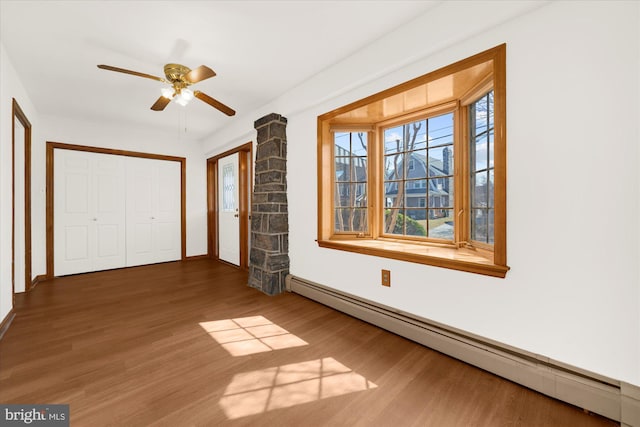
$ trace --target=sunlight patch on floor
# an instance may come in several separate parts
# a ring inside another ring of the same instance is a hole
[[[237,374],[226,388],[224,395],[220,400],[220,404],[229,420],[266,412],[271,410],[290,407],[323,399],[376,388],[378,386],[332,358],[319,359]]]
[[[308,343],[261,316],[248,317],[205,322],[199,322],[200,326],[226,350],[233,356],[242,356],[275,350],[304,346]]]

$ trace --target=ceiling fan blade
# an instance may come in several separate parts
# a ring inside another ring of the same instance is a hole
[[[165,109],[165,108],[171,101],[171,99],[160,96],[156,102],[155,102],[151,108],[151,110],[157,111],[161,111]]]
[[[224,113],[229,116],[232,116],[236,114],[235,110],[234,110],[218,101],[202,92],[198,91],[194,91],[194,96]]]
[[[155,76],[126,69],[100,64],[102,65],[97,65],[98,68],[111,71],[119,72],[123,73],[137,76],[151,79],[163,82],[166,82],[166,80],[162,78]]]
[[[213,70],[208,67],[204,65],[202,65],[192,70],[184,76],[184,79],[191,84],[197,83],[198,82],[215,76],[217,74]]]

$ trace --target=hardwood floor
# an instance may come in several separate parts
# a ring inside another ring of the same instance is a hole
[[[246,272],[205,259],[70,276],[40,283],[31,293],[17,295],[14,321],[0,342],[0,403],[70,403],[71,426],[221,426],[607,426],[619,424],[544,396],[294,294],[269,297],[246,286]]]

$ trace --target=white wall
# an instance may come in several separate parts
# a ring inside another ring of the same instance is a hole
[[[252,121],[272,111],[287,117],[291,273],[298,276],[603,375],[640,385],[640,352],[639,221],[640,181],[637,170],[639,165],[640,36],[639,2],[503,2],[444,2],[426,14],[320,74],[265,107],[243,116],[204,142],[204,152],[215,152],[218,146],[234,145],[252,135]],[[316,181],[316,116],[502,43],[507,43],[508,215],[508,263],[512,270],[502,279],[321,248],[315,243],[317,214]],[[381,268],[392,270],[392,287],[382,287],[379,280]]]
[[[3,321],[12,308],[12,280],[11,273],[12,251],[12,155],[12,101],[14,97],[32,125],[32,140],[38,138],[40,134],[38,114],[27,94],[12,63],[5,50],[4,46],[0,42],[0,322]]]
[[[97,122],[84,119],[73,119],[46,115],[42,115],[41,120],[45,138],[33,143],[39,147],[37,152],[33,152],[33,171],[34,191],[41,195],[43,207],[46,178],[45,163],[46,157],[45,146],[47,141],[57,142],[164,155],[186,157],[186,204],[187,238],[186,251],[187,257],[207,254],[206,162],[200,145],[197,141],[181,140],[178,134],[169,134],[142,127],[125,126],[120,123],[111,123],[104,121]],[[45,218],[43,209],[32,213],[34,223],[39,222],[44,225]],[[34,253],[38,252],[44,259],[45,253],[44,236],[41,244],[33,248]],[[38,270],[42,275],[45,269],[44,263]]]

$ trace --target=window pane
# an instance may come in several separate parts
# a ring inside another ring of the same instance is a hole
[[[452,208],[454,203],[453,190],[454,189],[453,182],[453,176],[448,178],[437,178],[429,180],[429,208],[442,207],[448,207]]]
[[[406,178],[408,179],[415,178],[422,178],[426,177],[426,150],[418,150],[407,154],[407,158],[409,159],[409,165],[413,165],[413,168],[409,168]]]
[[[351,206],[349,200],[350,184],[339,183],[336,184],[335,199],[335,203],[336,207],[340,207]]]
[[[367,193],[366,188],[367,188],[365,183],[358,183],[353,185],[353,189],[352,189],[355,199],[354,206],[359,207],[368,207],[367,198]]]
[[[404,234],[404,209],[385,209],[385,233],[390,234],[397,234],[401,235]]]
[[[487,192],[487,180],[488,172],[486,171],[474,173],[473,200],[472,207],[488,207]]]
[[[403,128],[405,140],[405,144],[404,151],[413,151],[426,148],[426,144],[427,142],[426,138],[427,120],[420,120],[414,122],[403,125]]]
[[[404,198],[402,195],[398,196],[398,189],[402,187],[402,181],[393,181],[385,183],[385,207],[402,207],[403,205]]]
[[[445,190],[447,196],[448,204],[447,206],[453,208],[454,206],[454,190],[455,188],[454,183],[454,179],[455,178],[451,177],[450,178],[446,178],[444,181],[444,192]]]
[[[453,150],[452,146],[445,146],[428,150],[429,152],[429,176],[445,176],[453,174]]]
[[[352,133],[352,140],[351,149],[352,155],[357,156],[366,156],[367,152],[367,133],[363,132]]]
[[[475,140],[475,170],[481,170],[487,168],[487,134],[482,134],[484,135],[478,136]]]
[[[414,180],[406,182],[405,193],[405,207],[419,207],[420,199],[425,199],[427,194],[427,190],[422,185],[423,180]]]
[[[398,126],[384,130],[385,154],[392,154],[399,153],[404,151],[404,132],[402,126]]]
[[[349,181],[350,173],[350,157],[335,157],[335,175],[336,173],[335,181]]]
[[[366,207],[367,203],[366,184],[362,183],[358,183],[346,184],[340,183],[336,185],[335,203],[336,207]]]
[[[350,180],[356,182],[366,182],[367,178],[367,157],[351,157],[351,166],[352,164],[351,171]]]
[[[482,242],[487,242],[487,223],[488,217],[486,209],[472,209],[471,222],[471,239]]]
[[[475,119],[475,124],[476,134],[479,134],[487,130],[488,121],[487,120],[490,114],[492,117],[492,113],[489,114],[488,111],[487,97],[485,96],[479,100],[475,103],[474,107]]]
[[[415,139],[412,149],[415,150],[426,149],[428,144],[427,135],[427,128],[426,121],[419,121],[420,125],[417,130]]]
[[[412,236],[427,236],[427,234],[425,226],[426,210],[422,209],[406,209],[406,216],[402,218],[405,222],[405,234]]]
[[[427,190],[427,180],[421,179],[417,180],[413,180],[409,182],[411,182],[412,193],[416,195],[415,197],[425,197]]]
[[[439,210],[430,209],[428,212],[428,225],[429,229],[428,233],[429,237],[453,240],[454,236],[454,226],[453,209],[437,209]]]
[[[350,143],[351,139],[350,137],[351,133],[343,133],[337,132],[334,134],[335,156],[346,156],[350,155]]]
[[[397,155],[385,156],[385,179],[390,180],[403,179],[404,177],[402,166],[403,162],[402,160],[403,156],[396,154]]]
[[[339,232],[367,232],[367,210],[363,208],[340,208],[335,210],[335,230]]]
[[[446,144],[453,144],[453,112],[439,116],[429,118],[428,122],[429,134],[428,138],[429,146],[433,147]]]

